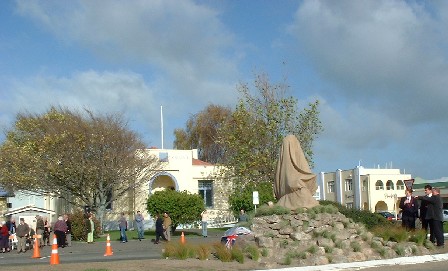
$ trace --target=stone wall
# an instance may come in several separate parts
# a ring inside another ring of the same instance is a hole
[[[429,254],[429,249],[411,242],[398,243],[384,240],[375,236],[362,225],[353,222],[340,213],[334,214],[323,213],[317,214],[300,213],[291,215],[273,215],[254,218],[250,227],[254,234],[247,236],[239,237],[237,244],[243,246],[256,244],[265,256],[261,258],[261,264],[268,268],[275,268],[283,265],[304,266],[320,265],[332,263],[340,263],[371,260],[390,258],[401,256],[408,256]]]

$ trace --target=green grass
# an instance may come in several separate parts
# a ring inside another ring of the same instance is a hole
[[[291,257],[286,256],[280,264],[283,265],[290,265],[292,264],[292,260]]]
[[[354,252],[360,252],[361,250],[361,246],[358,242],[354,241],[353,240],[350,244],[350,245]]]
[[[427,239],[427,235],[426,231],[422,230],[417,230],[412,233],[409,240],[413,242],[414,242],[419,245],[423,245],[426,239]]]
[[[248,257],[255,261],[258,261],[260,257],[260,251],[259,251],[257,246],[255,245],[250,245],[245,248],[245,251],[248,255]]]
[[[244,256],[243,252],[239,247],[235,246],[233,246],[231,250],[232,259],[233,259],[242,264],[243,262],[244,264]]]
[[[111,231],[105,231],[103,236],[95,239],[96,242],[105,242],[108,234],[110,235],[110,241],[120,241],[120,230],[113,230]],[[208,235],[216,235],[220,236],[229,228],[208,228]],[[128,240],[138,240],[137,230],[129,230],[126,232]],[[187,230],[184,230],[184,234],[186,238],[191,237],[202,236],[200,231],[198,230],[195,232]],[[144,239],[155,239],[155,230],[145,230],[144,235]],[[183,230],[182,229],[178,229],[170,236],[175,237],[180,237]]]
[[[220,260],[223,262],[231,262],[232,260],[232,255],[231,250],[228,249],[223,245],[219,243],[217,243],[213,245],[213,247],[215,252],[215,256]]]
[[[105,231],[103,236],[100,237],[95,239],[96,242],[105,242],[107,237],[107,234],[109,234],[111,242],[112,241],[119,241],[120,239],[120,232],[119,230],[116,230],[112,231]],[[137,231],[127,231],[126,233],[128,240],[131,240],[138,239],[137,236]],[[155,237],[155,231],[145,231],[144,233],[144,237],[147,239],[154,239]]]
[[[261,251],[261,255],[264,257],[267,257],[269,254],[268,250],[265,248],[264,247]]]
[[[397,254],[397,255],[402,256],[406,255],[405,254],[405,248],[403,246],[399,245],[397,245],[394,249]]]

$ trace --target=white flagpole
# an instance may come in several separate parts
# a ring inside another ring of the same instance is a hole
[[[162,106],[160,107],[161,113],[161,149],[164,149],[164,144],[163,137],[164,139],[163,130],[163,108]]]

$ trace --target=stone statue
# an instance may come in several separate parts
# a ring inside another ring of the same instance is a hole
[[[279,161],[277,165],[274,190],[278,205],[294,210],[301,207],[304,208],[311,208],[320,204],[313,196],[317,188],[316,175],[312,173],[310,169],[299,142],[297,138],[293,135],[289,135],[284,138],[280,151]]]

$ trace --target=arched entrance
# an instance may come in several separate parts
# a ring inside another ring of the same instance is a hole
[[[378,201],[375,206],[375,212],[388,211],[388,207],[386,203],[383,201]]]
[[[178,183],[176,179],[173,175],[168,172],[163,171],[165,172],[160,172],[156,174],[156,175],[152,177],[149,183],[149,195],[150,195],[158,191],[160,191],[169,188],[178,191],[179,189]]]

